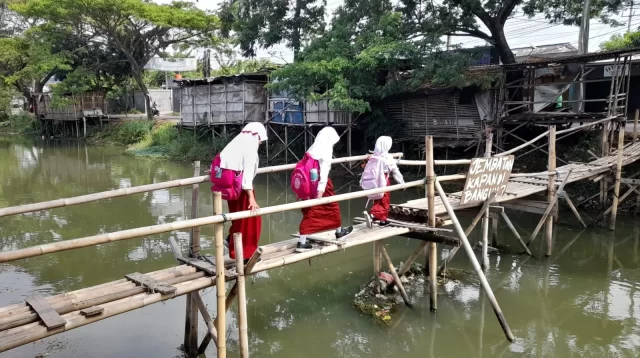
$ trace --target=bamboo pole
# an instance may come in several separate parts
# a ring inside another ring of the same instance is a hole
[[[456,160],[433,160],[435,166],[458,165],[469,165],[472,161],[469,159],[460,159]],[[398,165],[413,166],[424,166],[424,161],[416,160],[404,160],[400,159],[397,163]]]
[[[8,216],[69,206],[101,200],[125,196],[157,190],[186,186],[206,182],[210,180],[210,175],[205,175],[197,177],[181,179],[164,182],[119,189],[73,197],[11,207],[0,208],[0,217]],[[257,174],[261,174],[272,173],[282,171],[293,170],[296,164],[283,165],[260,168],[257,170]],[[337,158],[332,160],[333,165],[334,164],[367,159],[368,155],[362,155],[360,156]],[[402,153],[395,153],[391,155],[396,158],[402,157]]]
[[[628,196],[635,192],[637,192],[638,185],[631,185],[628,190],[628,191],[623,194],[619,199],[619,202],[623,202]],[[593,223],[597,223],[605,217],[612,211],[613,207],[613,205],[606,210],[592,221]]]
[[[635,143],[636,141],[637,133],[638,123],[640,116],[640,109],[636,109],[635,112],[633,127],[632,138],[632,143]]]
[[[502,312],[490,286],[484,274],[469,242],[467,237],[460,224],[455,213],[450,204],[445,192],[442,188],[440,183],[436,178],[435,185],[436,189],[449,215],[454,227],[471,262],[479,278],[483,290],[491,304],[493,309],[504,332],[506,337],[510,342],[514,342],[514,337]]]
[[[217,343],[217,332],[211,316],[208,311],[206,306],[204,303],[200,294],[190,294],[194,296],[193,297],[207,327],[207,331],[206,336],[203,340],[203,344],[198,347],[198,354],[204,354],[209,343],[212,339],[216,345]]]
[[[555,171],[556,167],[556,125],[551,125],[549,130],[548,169],[550,172]],[[545,234],[546,242],[546,255],[547,257],[551,256],[553,248],[553,226],[554,220],[552,216],[547,216],[546,223],[546,230]],[[555,193],[555,175],[549,175],[548,180],[547,197],[547,201],[551,202]]]
[[[489,217],[490,213],[489,208],[486,208],[484,214],[482,221],[482,262],[481,267],[485,273],[488,269],[489,265],[488,248]],[[491,153],[493,138],[493,133],[489,132],[486,139],[485,146],[485,151],[484,156],[488,158],[491,157]]]
[[[433,137],[428,135],[425,139],[426,174],[427,172],[426,183],[426,191],[428,207],[428,227],[436,227],[435,202],[435,193],[434,184],[435,180],[433,146]],[[430,295],[430,310],[433,312],[437,312],[437,244],[433,242],[428,242],[428,259]]]
[[[572,172],[569,172],[552,198],[549,203],[542,217],[531,236],[528,242],[527,241],[527,246],[530,246],[533,241],[534,241],[542,226],[547,219],[549,214],[556,203],[558,199],[558,192],[562,192],[566,183],[567,183],[570,176]]]
[[[186,299],[185,331],[184,344],[184,348],[187,355],[196,357],[198,349],[198,310],[195,295],[199,295],[199,292],[187,294]],[[190,235],[189,257],[193,258],[198,256],[200,251],[200,227],[192,227]],[[190,218],[194,219],[198,217],[198,204],[199,184],[192,184],[191,213]],[[200,176],[200,161],[194,161],[194,177]]]
[[[564,192],[563,194],[566,202],[576,217],[583,227],[583,228],[587,228],[586,224],[583,220],[577,209],[570,198],[566,192]]]
[[[465,235],[469,235],[484,215],[486,211],[494,200],[497,192],[493,192],[485,201],[482,207],[478,212],[470,224],[465,231]],[[438,270],[438,275],[441,275],[445,269],[447,264],[451,261],[458,251],[460,246],[453,248],[447,257],[441,265]]]
[[[217,344],[218,352],[217,356],[220,358],[226,358],[226,317],[224,312],[226,312],[225,301],[226,294],[224,261],[223,234],[224,227],[223,223],[217,223],[214,227],[215,250],[216,272],[217,300],[217,312],[222,312],[223,314],[218,314],[218,324],[216,328],[218,333],[218,339]],[[213,192],[213,210],[214,215],[220,215],[222,212],[222,198],[220,192]]]
[[[384,246],[380,245],[380,249],[382,256],[386,262],[391,273],[404,301],[405,304],[410,307],[412,306],[405,289],[400,279],[390,258]]]
[[[248,210],[222,215],[217,215],[150,226],[97,235],[35,246],[17,250],[0,253],[0,263],[57,252],[135,238],[166,232],[185,229],[197,226],[216,224],[241,219],[292,210],[299,209],[357,198],[365,197],[372,194],[388,192],[424,185],[424,180],[418,180],[402,184],[398,184],[387,187],[342,194],[327,197],[272,206],[260,209],[255,213]],[[444,176],[445,180],[450,179]]]
[[[247,307],[245,285],[244,260],[242,242],[242,233],[233,233],[234,245],[236,257],[236,265],[237,275],[236,283],[238,287],[238,314],[239,336],[241,355],[242,358],[249,358],[247,314]]]
[[[416,259],[423,253],[425,248],[428,244],[428,242],[424,241],[426,242],[421,242],[414,252],[411,254],[403,264],[403,265],[398,272],[399,276],[403,276],[403,275],[410,270],[411,266]]]
[[[614,189],[613,204],[610,218],[609,229],[613,231],[615,230],[618,207],[620,201],[619,199],[621,179],[622,170],[622,166],[624,146],[625,126],[626,121],[620,121],[619,124],[618,147],[617,154],[617,158],[615,180]]]
[[[530,256],[532,255],[531,251],[529,249],[522,239],[512,222],[510,220],[505,211],[502,211],[501,214],[502,217],[505,222],[519,242],[524,249],[526,253]]]
[[[381,293],[380,271],[381,273],[380,264],[380,257],[379,242],[377,241],[373,243],[373,255],[374,275],[374,279],[375,289],[377,293]]]

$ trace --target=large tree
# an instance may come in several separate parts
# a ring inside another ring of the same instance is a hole
[[[442,51],[441,34],[435,31],[417,36],[406,31],[411,27],[406,26],[402,14],[394,10],[389,0],[348,0],[336,11],[330,30],[323,36],[312,43],[301,52],[298,60],[273,72],[272,77],[276,79],[270,86],[273,91],[287,90],[296,97],[313,100],[326,99],[332,108],[356,112],[365,112],[371,109],[371,103],[391,95],[414,89],[428,82],[433,85],[454,86],[463,86],[470,83],[470,78],[464,74],[470,60],[467,55]]]
[[[478,38],[494,45],[503,63],[515,63],[515,58],[505,37],[505,24],[517,8],[521,7],[525,14],[532,17],[542,13],[550,23],[561,23],[567,25],[579,25],[582,20],[583,0],[444,0],[438,3],[428,0],[400,0],[400,8],[404,15],[406,23],[413,25],[415,33],[424,32],[424,27],[431,29],[435,25],[441,26],[442,31],[454,36],[465,36]],[[620,12],[627,3],[627,0],[593,0],[591,4],[590,16],[613,25],[617,24],[610,15]],[[435,18],[431,14],[438,14]]]
[[[293,50],[294,59],[306,43],[310,42],[324,31],[325,23],[324,19],[326,0],[228,0],[222,4],[219,13],[225,35],[234,34],[245,57],[255,57],[258,47],[269,48],[277,44],[283,43]]]
[[[182,1],[176,1],[165,6],[144,0],[13,0],[12,8],[20,13],[30,17],[39,18],[61,26],[65,26],[74,29],[78,35],[88,36],[93,43],[117,49],[126,59],[131,69],[132,76],[145,96],[147,107],[150,108],[150,99],[147,87],[143,80],[144,67],[150,59],[174,44],[185,44],[203,37],[212,36],[218,22],[217,17],[196,8],[193,4]],[[148,111],[149,118],[152,118],[152,112]]]

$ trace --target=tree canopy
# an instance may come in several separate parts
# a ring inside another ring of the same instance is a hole
[[[269,86],[274,91],[288,91],[295,96],[312,100],[327,99],[332,108],[364,113],[371,108],[371,102],[408,90],[414,89],[426,83],[435,86],[463,86],[469,84],[469,78],[464,75],[470,59],[466,54],[442,51],[440,32],[426,32],[419,37],[413,37],[402,13],[395,10],[389,0],[347,0],[344,5],[337,9],[330,29],[325,35],[314,41],[300,53],[298,60],[273,72],[274,83]]]
[[[128,62],[134,80],[145,95],[148,107],[150,102],[147,88],[142,75],[145,64],[152,58],[170,46],[195,42],[205,37],[211,37],[218,25],[217,17],[204,11],[198,9],[191,3],[179,1],[164,5],[142,0],[15,0],[11,5],[12,9],[25,16],[42,20],[60,27],[72,29],[76,35],[84,38],[90,43],[105,49],[113,49]]]
[[[636,31],[634,32],[630,32],[623,35],[615,35],[609,40],[601,44],[601,48],[608,51],[611,50],[620,50],[633,48],[640,47],[640,31]]]

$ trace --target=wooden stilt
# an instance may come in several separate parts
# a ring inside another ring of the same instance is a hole
[[[379,241],[375,241],[373,244],[373,254],[374,274],[374,278],[375,288],[377,293],[380,293],[380,258]]]
[[[556,125],[549,126],[549,146],[548,171],[552,172],[556,170]],[[546,257],[551,256],[553,248],[553,227],[554,221],[553,217],[546,216],[546,229],[545,233],[546,245]],[[547,197],[547,201],[551,202],[555,193],[555,174],[550,174],[548,180]]]
[[[469,235],[473,230],[485,213],[487,209],[488,210],[496,195],[494,192],[484,203],[482,207],[478,212],[470,224],[465,231],[465,235]],[[447,257],[438,269],[437,274],[441,275],[446,267],[446,266],[453,258],[458,251],[460,247],[454,247],[451,251]]]
[[[618,148],[615,178],[613,202],[609,226],[609,230],[615,230],[618,207],[620,200],[619,196],[620,192],[621,177],[622,171],[622,166],[624,146],[625,124],[626,122],[623,120],[619,122]]]
[[[564,192],[560,194],[562,194],[566,202],[576,217],[583,227],[586,228],[587,226],[583,220],[577,209],[574,205],[568,194]]]
[[[391,273],[404,301],[407,306],[411,307],[412,305],[409,299],[403,284],[402,283],[389,256],[386,250],[383,245],[380,245],[380,249],[382,256],[386,262]]]
[[[83,131],[84,139],[88,138],[87,137],[87,122],[86,117],[84,117],[82,118],[83,122]]]
[[[427,136],[425,140],[426,156],[426,190],[428,205],[428,227],[436,227],[435,204],[435,191],[434,186],[435,178],[433,148],[433,136]],[[430,279],[430,308],[433,313],[437,310],[437,244],[431,241],[428,245],[429,281]]]
[[[207,326],[207,333],[201,344],[198,348],[198,354],[204,354],[209,343],[212,339],[217,345],[217,332],[215,326],[211,317],[199,293],[196,293],[192,296],[202,316],[204,321]]]
[[[636,142],[638,123],[640,115],[640,109],[636,109],[635,112],[633,128],[632,137],[632,142],[634,143]]]
[[[483,291],[489,300],[507,339],[512,343],[515,339],[501,310],[490,286],[485,276],[465,233],[462,228],[452,207],[441,185],[437,179],[435,182],[435,187],[449,216],[467,254],[480,280]]]
[[[626,192],[619,198],[619,202],[621,202],[625,200],[628,196],[637,191],[638,185],[632,185],[627,192]],[[595,219],[593,221],[594,224],[599,222],[604,218],[612,211],[613,207],[613,205],[612,205]]]
[[[198,310],[195,296],[200,294],[197,292],[186,294],[186,313],[185,328],[184,349],[186,354],[191,357],[196,357],[198,350]],[[189,257],[198,257],[200,249],[200,227],[191,228],[189,252]],[[192,187],[192,203],[190,216],[193,220],[198,217],[198,197],[199,185],[195,183]],[[200,176],[200,161],[194,162],[194,177]]]
[[[492,241],[491,246],[496,247],[499,245],[498,240],[498,230],[499,218],[496,213],[492,213],[490,216],[491,229],[491,233]]]
[[[482,264],[481,266],[485,273],[489,266],[488,248],[489,244],[488,242],[489,220],[489,207],[485,211],[482,221]],[[492,141],[493,137],[493,133],[489,132],[487,135],[485,147],[485,157],[491,157]]]
[[[526,253],[530,256],[532,255],[531,251],[529,249],[522,239],[515,227],[507,215],[505,211],[502,211],[501,214],[502,217],[505,222],[519,242],[524,249]]]
[[[545,221],[548,219],[549,214],[557,202],[558,198],[558,192],[562,192],[566,183],[571,174],[572,170],[570,170],[557,191],[549,202],[547,208],[544,213],[542,217],[527,243],[527,246],[530,246],[535,239]],[[552,236],[552,231],[551,234]]]
[[[217,325],[218,337],[217,345],[218,349],[218,358],[226,358],[226,318],[224,312],[226,312],[225,297],[225,279],[223,237],[223,231],[224,227],[222,223],[214,225],[215,250],[216,266],[217,313],[219,312]],[[213,192],[213,208],[214,215],[222,214],[222,198],[220,192]]]
[[[424,252],[425,248],[428,244],[428,242],[424,241],[426,242],[421,242],[416,249],[407,259],[404,263],[400,270],[399,269],[398,273],[400,277],[410,270],[411,266],[420,255]]]
[[[248,332],[246,300],[245,281],[244,264],[244,260],[242,242],[242,235],[239,233],[234,233],[233,237],[235,246],[237,278],[236,281],[238,288],[238,317],[241,358],[249,358],[248,336]]]

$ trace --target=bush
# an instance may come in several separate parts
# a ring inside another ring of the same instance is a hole
[[[175,141],[179,139],[179,131],[173,124],[169,123],[164,123],[157,126],[152,130],[151,135],[151,142],[153,146],[166,146]]]
[[[112,138],[117,142],[124,145],[131,145],[139,142],[143,140],[150,132],[154,123],[150,121],[128,121],[120,125],[115,128],[115,132]]]

